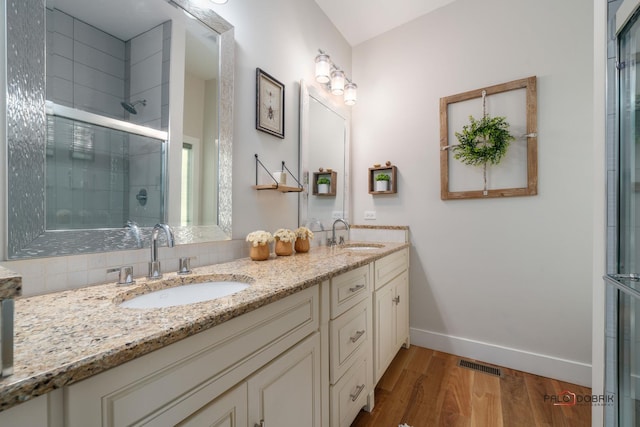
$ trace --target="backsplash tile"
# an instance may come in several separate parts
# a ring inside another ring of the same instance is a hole
[[[0,262],[0,266],[5,267],[23,276],[23,296],[31,296],[71,289],[109,282],[116,282],[118,273],[107,273],[108,269],[128,265],[134,267],[134,278],[144,277],[148,272],[148,263],[150,259],[150,248],[146,247],[141,249],[60,257],[43,258],[27,260],[5,261]],[[191,257],[191,267],[197,267],[226,262],[241,258],[248,257],[249,245],[244,239],[182,245],[171,248],[163,246],[158,249],[163,272],[176,272],[181,257]],[[346,230],[336,230],[337,237],[344,236],[346,240],[401,242],[407,241],[408,229],[400,227],[384,228],[360,228],[353,226],[347,236]],[[325,245],[331,231],[314,232],[313,247]]]
[[[150,259],[150,248],[146,247],[136,250],[132,250],[71,256],[0,262],[1,266],[5,267],[23,276],[23,296],[31,296],[103,283],[117,281],[117,273],[107,273],[108,268],[115,268],[125,265],[132,265],[134,269],[134,278],[143,277],[148,273],[148,263]],[[196,267],[230,261],[248,256],[248,244],[243,240],[228,241],[182,245],[171,248],[163,247],[159,248],[159,257],[164,272],[172,272],[177,270],[180,257],[192,257],[191,266]]]

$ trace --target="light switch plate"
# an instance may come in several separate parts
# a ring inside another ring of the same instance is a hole
[[[376,211],[365,211],[364,214],[364,220],[375,220],[376,218]]]

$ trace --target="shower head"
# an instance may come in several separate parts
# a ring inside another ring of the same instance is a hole
[[[127,111],[132,114],[137,114],[137,111],[135,107],[136,105],[141,104],[146,107],[146,99],[143,99],[132,102],[121,101],[121,106]]]

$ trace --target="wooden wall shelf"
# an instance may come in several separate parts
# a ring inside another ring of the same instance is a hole
[[[287,186],[275,184],[265,184],[263,185],[256,185],[252,186],[253,189],[258,190],[275,190],[279,191],[283,193],[294,192],[302,192],[303,190],[302,188],[296,187]]]
[[[369,168],[369,174],[368,178],[369,186],[369,194],[393,194],[397,193],[397,167],[393,165],[391,166],[385,166]],[[390,175],[389,188],[387,191],[375,191],[376,185],[375,177],[383,173]]]
[[[286,166],[284,161],[282,161],[281,166],[281,170],[284,171],[286,170],[294,181],[299,185],[295,187],[284,185],[279,184],[272,175],[269,171],[259,159],[258,154],[255,154],[256,170],[255,168],[256,178],[256,184],[252,186],[253,189],[258,190],[276,190],[282,193],[297,192],[303,192],[303,187],[298,180]],[[269,176],[273,182],[272,184],[258,184],[258,175],[259,167],[260,165]]]
[[[324,171],[322,172],[313,172],[312,189],[312,194],[323,197],[332,197],[336,196],[337,180],[337,171]],[[317,182],[319,177],[325,177],[329,178],[330,182],[330,188],[328,193],[318,193],[318,186]]]

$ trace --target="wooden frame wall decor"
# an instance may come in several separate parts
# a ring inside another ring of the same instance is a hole
[[[440,99],[440,157],[441,179],[441,200],[477,198],[511,197],[518,196],[531,196],[537,194],[538,167],[537,162],[537,81],[536,76],[530,77],[446,97]],[[526,95],[526,132],[525,136],[517,135],[513,136],[526,138],[527,174],[527,186],[519,188],[508,188],[488,189],[485,194],[484,190],[470,191],[449,191],[449,148],[456,143],[448,141],[449,130],[448,125],[448,108],[450,104],[483,97],[483,90],[487,96],[519,89],[525,89]]]
[[[312,194],[319,196],[336,196],[337,186],[337,172],[332,170],[333,171],[313,172],[312,189]],[[330,180],[329,189],[329,193],[318,193],[318,186],[317,182],[319,177],[325,177]]]
[[[395,165],[374,167],[368,169],[368,182],[369,194],[393,194],[397,193],[397,168]],[[390,176],[389,187],[388,191],[375,191],[375,177],[380,173],[385,173]]]
[[[270,75],[259,68],[256,68],[256,129],[257,129],[283,139],[285,138],[284,117],[285,86]]]

